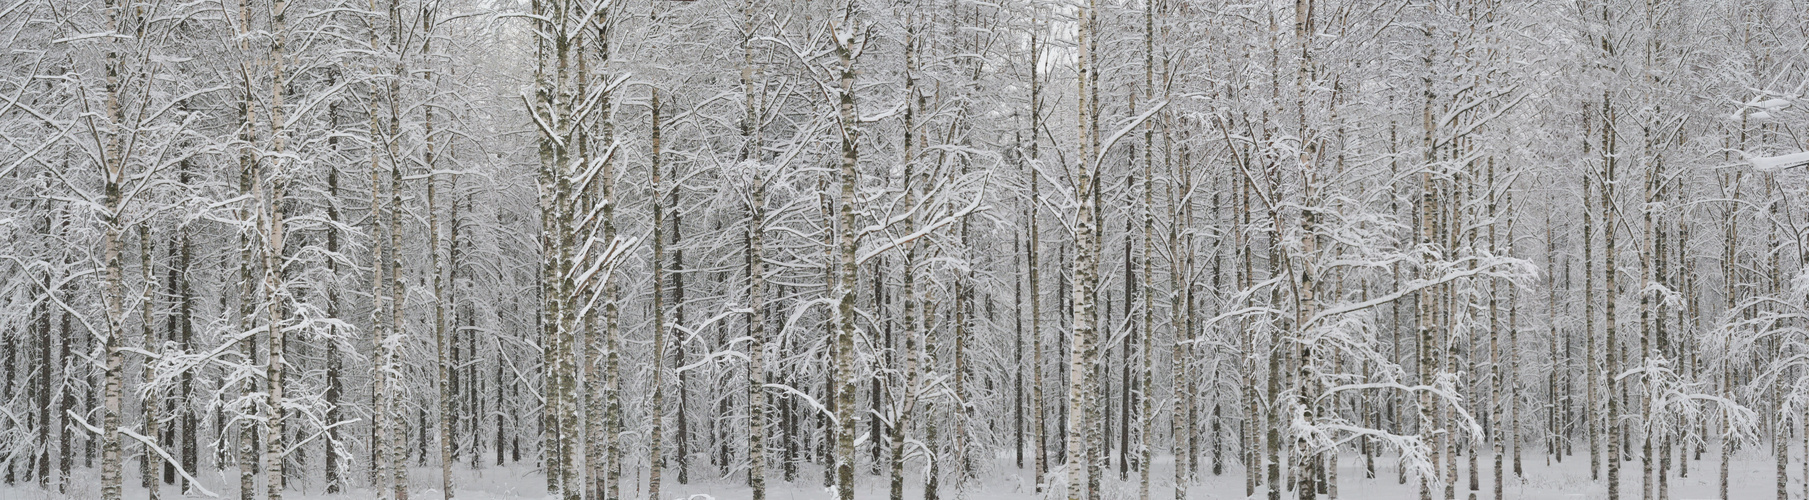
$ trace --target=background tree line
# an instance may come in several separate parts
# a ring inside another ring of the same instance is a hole
[[[745,483],[754,499],[797,484],[936,499],[1008,476],[1067,499],[1185,494],[1206,475],[1242,474],[1246,496],[1337,497],[1340,469],[1416,484],[1422,498],[1499,497],[1529,459],[1584,460],[1611,497],[1669,498],[1668,480],[1718,468],[1725,499],[1732,456],[1774,459],[1779,499],[1809,483],[1790,482],[1809,399],[1805,138],[1809,5],[1790,0],[1264,1],[525,0],[0,0],[0,340],[0,480],[66,493],[98,488],[101,497],[357,492],[400,500],[426,489],[455,496],[468,471],[511,466],[544,475],[547,491],[566,499],[661,498],[661,488],[701,481]]]

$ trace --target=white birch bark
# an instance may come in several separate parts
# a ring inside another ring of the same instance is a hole
[[[1074,221],[1076,251],[1070,268],[1074,278],[1069,360],[1067,446],[1068,500],[1092,499],[1098,490],[1100,470],[1093,445],[1099,441],[1098,393],[1094,391],[1097,358],[1094,290],[1098,284],[1098,222],[1096,198],[1098,166],[1094,156],[1093,106],[1089,89],[1093,84],[1094,58],[1092,41],[1097,0],[1086,0],[1077,13],[1077,89],[1079,116],[1078,163],[1073,182],[1074,200],[1079,204]]]
[[[836,228],[839,269],[833,291],[836,301],[834,346],[835,350],[834,373],[837,429],[835,437],[833,470],[838,499],[852,500],[854,496],[854,439],[857,432],[854,409],[858,381],[854,368],[855,304],[858,267],[855,262],[857,243],[854,209],[854,199],[858,154],[856,142],[860,131],[857,121],[855,86],[855,54],[866,35],[860,25],[861,20],[854,18],[854,5],[845,6],[840,23],[831,28],[838,64],[835,68],[840,85],[836,92],[840,133],[839,189],[836,212],[838,220]]]

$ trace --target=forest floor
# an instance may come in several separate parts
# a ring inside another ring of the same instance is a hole
[[[1589,480],[1586,454],[1547,464],[1545,454],[1523,454],[1524,479],[1512,479],[1511,462],[1504,465],[1510,478],[1504,489],[1505,498],[1537,500],[1590,500],[1606,498],[1606,483]],[[547,498],[543,477],[530,467],[488,467],[477,471],[461,467],[456,473],[457,500],[518,500]],[[1399,484],[1391,456],[1376,459],[1376,479],[1365,478],[1361,456],[1347,454],[1340,467],[1339,498],[1347,500],[1417,499],[1416,483]],[[1034,500],[1034,483],[1028,469],[1018,470],[1006,456],[990,476],[957,492],[946,479],[941,489],[944,499]],[[1730,497],[1736,499],[1775,499],[1775,465],[1768,448],[1750,449],[1737,455],[1730,465]],[[96,469],[81,469],[74,473],[68,493],[55,493],[31,484],[0,485],[0,500],[86,500],[98,498]],[[1717,499],[1718,457],[1706,452],[1701,459],[1689,462],[1689,478],[1670,477],[1669,483],[1671,500]],[[682,485],[667,479],[661,500],[727,500],[748,498],[749,489],[737,478],[707,478]],[[1202,464],[1200,478],[1188,488],[1188,500],[1245,499],[1243,469],[1227,466],[1224,475],[1211,476],[1208,464]],[[769,500],[830,499],[830,492],[820,484],[821,469],[800,470],[798,483],[769,480]],[[1457,499],[1492,499],[1492,455],[1478,456],[1479,488],[1471,498],[1468,480],[1468,456],[1461,457]],[[411,500],[441,500],[437,468],[425,467],[411,471]],[[291,500],[328,500],[376,498],[367,488],[328,496],[315,484],[293,486],[284,496]],[[1116,461],[1108,470],[1105,499],[1136,499],[1140,475],[1134,469],[1127,480],[1119,480]],[[1167,500],[1172,497],[1172,459],[1159,458],[1152,472],[1151,498]],[[237,475],[230,470],[203,472],[201,479],[221,498],[237,498]],[[1640,498],[1640,461],[1636,458],[1622,464],[1622,498]],[[887,499],[887,478],[861,472],[858,499]],[[135,466],[128,466],[125,499],[146,499],[146,490],[138,485]],[[1791,498],[1803,493],[1801,455],[1792,452]],[[908,483],[905,498],[922,499],[922,482],[914,476]],[[203,494],[177,495],[166,485],[161,498],[211,498]],[[694,478],[716,470],[707,466],[694,469]],[[1254,498],[1265,498],[1267,491],[1259,488]],[[1282,497],[1293,499],[1291,491]]]

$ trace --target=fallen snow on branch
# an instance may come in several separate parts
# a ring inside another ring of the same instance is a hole
[[[1801,152],[1777,156],[1763,157],[1750,157],[1746,159],[1758,170],[1764,172],[1775,172],[1787,168],[1809,164],[1809,151]]]

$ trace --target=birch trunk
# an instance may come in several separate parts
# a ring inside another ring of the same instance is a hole
[[[1308,208],[1318,205],[1321,189],[1316,161],[1311,152],[1303,148],[1298,153],[1295,166],[1300,170],[1303,208],[1299,216],[1299,254],[1286,256],[1282,262],[1290,276],[1296,301],[1292,326],[1298,336],[1305,332],[1317,306],[1318,272],[1315,267],[1318,249],[1318,217]],[[1295,43],[1298,51],[1294,89],[1297,137],[1311,137],[1312,131],[1306,116],[1310,68],[1312,64],[1311,37],[1314,31],[1313,0],[1296,0],[1293,10]],[[1314,343],[1302,341],[1298,343],[1296,375],[1292,392],[1300,409],[1297,418],[1309,423],[1316,422],[1321,409],[1318,402],[1319,383],[1314,379],[1320,355]],[[1294,446],[1299,463],[1292,466],[1298,482],[1297,491],[1301,498],[1313,498],[1323,485],[1315,481],[1322,472],[1326,453],[1316,449],[1303,438],[1296,437]],[[1277,216],[1271,219],[1277,239],[1283,235],[1282,218]]]
[[[1190,176],[1183,172],[1176,172],[1171,169],[1171,174],[1178,178],[1179,186],[1170,188],[1167,193],[1170,222],[1167,237],[1169,246],[1170,288],[1168,292],[1170,312],[1170,327],[1174,334],[1170,355],[1171,395],[1173,399],[1170,416],[1172,437],[1169,449],[1172,455],[1182,455],[1183,441],[1191,436],[1190,427],[1181,414],[1188,405],[1192,384],[1182,382],[1186,379],[1188,359],[1183,341],[1183,335],[1191,335],[1191,318],[1185,317],[1192,297],[1186,279],[1188,270],[1183,268],[1184,260],[1177,257],[1187,250],[1182,244],[1183,233],[1180,228],[1186,225],[1185,213],[1180,207],[1181,201],[1177,196],[1185,197],[1191,190]],[[1188,477],[1177,463],[1173,476],[1175,500],[1184,500],[1187,495]],[[1214,472],[1217,476],[1220,466],[1215,444]],[[1152,409],[1146,409],[1145,420],[1153,420]],[[1146,446],[1154,448],[1148,441],[1151,435],[1146,429]],[[1248,389],[1239,389],[1240,397]],[[1215,405],[1214,423],[1218,422]],[[1146,452],[1145,464],[1150,464]],[[1169,146],[1165,140],[1165,148]]]
[[[664,465],[662,445],[665,395],[664,368],[666,348],[666,325],[664,296],[664,271],[662,261],[665,249],[663,239],[664,209],[667,186],[663,183],[661,169],[661,116],[659,92],[655,88],[651,93],[651,162],[650,169],[653,200],[652,207],[652,238],[653,256],[651,260],[653,289],[652,301],[653,321],[653,395],[648,417],[652,425],[649,435],[649,455],[648,498],[660,498],[662,475]]]
[[[856,141],[858,132],[855,91],[854,44],[865,35],[851,18],[853,6],[848,5],[844,17],[846,24],[831,30],[837,38],[834,49],[839,62],[837,70],[839,80],[838,101],[841,156],[839,170],[840,186],[836,213],[839,220],[836,229],[839,260],[837,280],[833,288],[836,299],[834,346],[834,394],[837,425],[833,455],[835,483],[839,500],[852,500],[854,496],[854,438],[858,428],[854,413],[857,382],[854,368],[855,288],[858,269],[855,263],[857,230],[854,226],[854,197],[858,156]]]
[[[141,346],[145,351],[162,355],[161,342],[156,336],[153,326],[153,291],[156,285],[151,262],[152,247],[149,221],[137,225],[141,282],[143,286],[140,292],[140,330]],[[153,385],[155,378],[155,363],[148,360],[142,364],[142,377],[140,382],[148,388],[140,404],[144,420],[143,433],[150,443],[164,442],[158,424],[160,420],[158,408],[161,403],[156,389]],[[160,484],[156,476],[157,468],[163,462],[155,457],[155,452],[150,445],[145,445],[142,454],[140,470],[142,485],[147,491],[147,499],[154,500],[160,498]],[[67,482],[67,472],[62,476]]]
[[[1139,500],[1146,500],[1150,497],[1154,423],[1153,378],[1154,349],[1153,276],[1154,218],[1153,196],[1154,121],[1146,122],[1144,133],[1144,146],[1141,261],[1144,284],[1142,296],[1141,343],[1140,391],[1138,416],[1141,420],[1138,466],[1140,477]],[[1146,101],[1154,99],[1154,62],[1153,41],[1155,36],[1154,9],[1153,2],[1144,2],[1144,64],[1145,68],[1144,95]],[[1174,465],[1177,472],[1176,491],[1184,495],[1184,487],[1179,478],[1182,467],[1181,460],[1177,456]],[[1184,365],[1184,357],[1176,356],[1171,359],[1171,364]],[[1170,383],[1178,388],[1181,384],[1181,377],[1177,377]],[[1171,438],[1177,445],[1183,434],[1178,433]],[[1126,310],[1131,310],[1128,296]],[[1185,402],[1184,398],[1176,397],[1178,402]],[[1179,339],[1180,333],[1176,331],[1174,336]],[[1127,456],[1131,450],[1125,449]]]
[[[608,279],[604,287],[603,312],[604,339],[590,338],[592,358],[603,358],[602,391],[592,390],[586,391],[593,420],[601,415],[603,422],[590,424],[602,435],[591,435],[590,445],[601,443],[604,454],[600,457],[594,454],[586,458],[599,458],[589,465],[597,499],[612,499],[624,496],[626,487],[620,479],[623,466],[622,437],[622,410],[620,402],[620,349],[622,344],[619,320],[619,285],[616,279]],[[618,231],[614,215],[617,199],[614,156],[606,154],[602,159],[595,183],[600,191],[602,236],[605,242],[614,242]],[[599,8],[595,20],[598,57],[602,66],[607,65],[615,55],[611,51],[613,19],[608,8]],[[612,116],[612,94],[606,89],[598,99],[598,116],[605,117],[598,128],[605,147],[615,147],[614,124],[608,117]],[[590,380],[597,380],[595,360],[587,365]]]
[[[907,242],[901,264],[904,353],[903,380],[899,392],[899,407],[892,416],[890,442],[889,499],[904,500],[906,437],[910,430],[911,417],[915,412],[919,376],[918,341],[922,333],[917,310],[919,299],[916,282],[917,246],[915,242]],[[906,23],[904,47],[905,54],[903,128],[902,132],[903,206],[911,206],[915,203],[916,181],[915,162],[918,145],[922,139],[917,133],[916,113],[918,108],[919,92],[916,86],[919,45],[916,19],[913,15]],[[916,230],[915,212],[905,215],[901,231],[908,233]]]
[[[325,388],[323,396],[326,408],[325,421],[331,424],[342,420],[343,389],[342,372],[343,367],[338,348],[340,331],[337,325],[328,328],[328,340],[325,347]],[[339,167],[335,165],[327,167],[327,196],[326,213],[328,222],[336,227],[325,233],[327,253],[338,257],[341,251],[340,232],[337,227],[342,224],[339,203]],[[337,427],[330,427],[324,433],[324,481],[327,494],[338,494],[344,487],[339,453],[340,431]],[[340,289],[337,285],[341,277],[338,258],[327,259],[326,267],[335,284],[327,289],[327,317],[342,318]],[[185,410],[183,419],[184,451],[184,469],[193,472],[195,468],[189,457],[195,440],[191,412]],[[183,323],[184,331],[180,348],[184,352],[190,352],[187,312],[190,306],[185,277],[182,296]],[[329,101],[327,124],[328,129],[338,129],[341,101]],[[178,260],[185,276],[189,252],[188,233],[183,231],[180,244],[182,257]],[[183,373],[182,400],[188,400],[191,373]],[[340,152],[338,136],[328,138],[328,150],[335,154]],[[329,70],[327,84],[333,87],[339,76],[339,70]],[[188,184],[186,169],[183,174],[182,184]],[[188,486],[185,478],[182,489],[186,493]]]
[[[1436,127],[1433,111],[1435,97],[1431,69],[1432,56],[1428,53],[1422,59],[1425,72],[1422,79],[1424,101],[1421,109],[1423,161],[1425,165],[1420,174],[1420,198],[1418,206],[1419,228],[1419,245],[1424,252],[1434,252],[1435,209],[1437,198],[1431,169],[1437,158],[1434,142]],[[1435,286],[1426,286],[1419,291],[1415,302],[1418,337],[1416,344],[1418,374],[1421,385],[1429,385],[1435,382],[1434,319]],[[1423,444],[1432,445],[1435,437],[1434,404],[1432,394],[1419,391],[1417,431]],[[1436,470],[1436,465],[1419,473],[1419,500],[1431,500],[1434,489],[1440,481],[1435,474],[1427,474]],[[1418,279],[1427,281],[1431,276],[1429,270],[1422,266],[1415,270]],[[1430,456],[1432,463],[1437,464],[1439,451],[1434,445]],[[1425,38],[1430,42],[1429,31]]]
[[[453,454],[453,388],[449,379],[451,366],[458,361],[450,356],[446,317],[446,302],[451,297],[446,281],[447,267],[440,254],[441,242],[438,206],[437,165],[438,153],[435,135],[435,106],[426,104],[423,108],[423,166],[425,170],[429,254],[433,283],[435,361],[438,417],[435,421],[441,477],[440,486],[445,500],[454,500],[455,490],[452,476]],[[424,34],[422,52],[431,57],[438,3],[423,8],[420,20]],[[430,89],[437,94],[438,79],[430,66],[425,77]]]
[[[258,176],[256,158],[251,145],[255,135],[255,113],[252,106],[252,93],[251,68],[244,67],[243,100],[240,104],[242,121],[240,128],[240,176],[239,195],[253,196]],[[258,244],[246,233],[240,232],[239,297],[239,328],[241,332],[248,332],[255,328],[255,282],[252,276],[254,267],[253,253]],[[241,500],[251,500],[256,489],[257,429],[249,422],[240,422],[238,431],[238,458],[240,496]],[[238,7],[239,53],[251,58],[248,43],[251,27],[250,1],[240,0]],[[256,335],[246,335],[240,345],[244,362],[248,367],[256,363]],[[241,389],[248,400],[259,390],[255,380],[247,377]],[[252,207],[243,207],[238,216],[243,223],[256,227]],[[256,413],[254,406],[240,410],[246,414]]]
[[[1640,258],[1640,368],[1648,367],[1653,354],[1654,323],[1662,320],[1662,313],[1654,318],[1650,292],[1654,279],[1654,269],[1652,255],[1663,250],[1657,244],[1655,216],[1650,206],[1657,201],[1654,190],[1657,180],[1653,165],[1646,165],[1641,210],[1643,223],[1641,227]],[[1653,383],[1650,373],[1642,373],[1640,377],[1641,413],[1640,417],[1642,466],[1641,477],[1641,499],[1654,499],[1654,468],[1655,462],[1653,436],[1656,430],[1652,425],[1652,411]],[[1650,147],[1649,137],[1646,145]]]
[[[1590,457],[1590,473],[1592,481],[1599,480],[1601,470],[1597,407],[1599,371],[1596,360],[1595,317],[1596,302],[1594,297],[1595,283],[1594,231],[1593,226],[1594,213],[1591,202],[1594,193],[1593,186],[1594,175],[1586,171],[1582,176],[1581,208],[1582,220],[1582,240],[1584,268],[1584,285],[1581,298],[1584,305],[1584,325],[1586,378],[1584,417]],[[1584,137],[1582,141],[1584,157],[1590,156],[1590,145],[1594,131],[1590,127],[1594,115],[1593,106],[1586,104],[1583,115]]]
[[[1547,393],[1551,400],[1546,416],[1547,437],[1545,443],[1548,466],[1554,458],[1561,464],[1565,452],[1559,440],[1568,436],[1558,422],[1561,414],[1566,414],[1569,406],[1569,395],[1568,386],[1560,397],[1558,380],[1561,372],[1568,373],[1571,369],[1568,357],[1570,343],[1567,337],[1564,342],[1566,346],[1565,356],[1560,358],[1558,346],[1560,334],[1557,321],[1559,276],[1564,276],[1567,284],[1569,280],[1569,259],[1565,258],[1562,272],[1556,265],[1557,246],[1551,212],[1547,210],[1544,221],[1545,263],[1548,270],[1546,319],[1548,334],[1548,356],[1560,368],[1550,371],[1547,380]]]
[[[1092,105],[1093,29],[1097,0],[1086,0],[1078,12],[1077,74],[1079,113],[1078,167],[1074,177],[1074,196],[1079,205],[1075,220],[1075,255],[1070,267],[1075,280],[1071,299],[1073,303],[1069,361],[1067,444],[1068,500],[1092,499],[1098,490],[1099,463],[1094,459],[1098,450],[1090,450],[1098,441],[1100,412],[1096,411],[1098,395],[1094,390],[1097,359],[1094,291],[1098,284],[1097,268],[1099,259],[1096,195],[1098,166],[1095,161],[1092,113],[1097,109]]]
[[[122,392],[124,364],[121,340],[124,330],[122,242],[120,232],[124,214],[122,191],[126,175],[121,140],[125,133],[120,101],[121,71],[120,52],[122,43],[117,41],[108,45],[105,58],[107,139],[105,152],[101,159],[105,186],[103,252],[105,271],[104,279],[105,331],[106,336],[103,347],[105,381],[101,439],[102,443],[101,494],[103,500],[119,500],[122,495],[122,453],[119,432],[123,402]],[[122,6],[115,0],[108,0],[105,4],[108,31],[119,33]],[[47,467],[41,466],[39,475],[41,483]]]
[[[195,300],[189,273],[193,254],[191,233],[186,227],[178,230],[178,241],[174,249],[176,264],[170,271],[178,302],[178,308],[171,334],[176,336],[179,351],[186,353],[195,351],[193,312]],[[195,408],[186,402],[192,401],[195,383],[195,374],[186,370],[179,378],[179,400],[182,408],[180,422],[182,437],[181,462],[182,469],[193,474],[199,472],[198,441],[198,419]],[[184,162],[177,181],[186,186],[192,182],[189,162]],[[187,478],[182,478],[179,491],[188,494],[193,487]]]
[[[1619,419],[1620,401],[1615,395],[1618,382],[1613,376],[1619,371],[1615,306],[1617,293],[1616,282],[1616,213],[1613,209],[1614,186],[1616,181],[1616,136],[1613,132],[1616,118],[1611,98],[1605,91],[1603,96],[1602,147],[1602,160],[1605,167],[1600,188],[1602,211],[1604,250],[1603,261],[1605,349],[1606,353],[1605,365],[1607,400],[1607,488],[1608,500],[1618,500],[1620,491],[1619,480],[1622,450]]]
[[[1505,380],[1498,382],[1506,385],[1506,410],[1509,416],[1509,423],[1507,432],[1514,476],[1518,478],[1523,477],[1520,431],[1521,427],[1520,394],[1520,346],[1518,342],[1519,296],[1520,288],[1508,286],[1508,317],[1506,353],[1508,358],[1508,368]],[[1511,188],[1505,196],[1505,203],[1507,207],[1506,252],[1508,256],[1516,256],[1515,245],[1515,225],[1518,208],[1513,202],[1513,196]],[[1497,484],[1502,483],[1502,479],[1498,477]],[[1555,361],[1557,357],[1553,355],[1550,359]]]
[[[1489,412],[1492,434],[1490,441],[1493,449],[1493,498],[1501,500],[1504,474],[1505,445],[1499,420],[1502,413],[1504,375],[1501,351],[1503,347],[1500,341],[1500,312],[1499,301],[1502,291],[1500,280],[1492,279],[1488,281],[1489,291],[1489,362],[1492,369],[1490,388],[1491,399]],[[1495,164],[1492,157],[1487,160],[1486,191],[1489,228],[1487,238],[1490,255],[1501,255],[1501,248],[1497,239],[1497,224],[1498,212]]]
[[[378,112],[368,112],[367,140],[369,159],[370,220],[371,274],[371,316],[370,320],[371,348],[374,358],[371,377],[371,435],[367,446],[371,461],[369,483],[381,498],[387,498],[388,490],[382,485],[390,476],[388,470],[391,465],[382,451],[382,443],[387,442],[388,414],[384,406],[388,374],[383,368],[386,361],[385,332],[386,322],[384,316],[387,311],[383,293],[386,285],[385,242],[382,223],[383,202],[380,178],[382,150],[378,144],[392,144],[383,133]],[[379,47],[378,27],[375,18],[378,0],[368,0],[367,6],[371,16],[368,22],[368,44],[374,48]],[[380,87],[374,79],[367,90],[373,102],[381,92]],[[381,64],[372,63],[371,74],[381,74]]]
[[[751,174],[749,190],[745,264],[748,278],[747,305],[749,312],[747,327],[749,358],[746,375],[747,391],[746,395],[749,412],[747,454],[749,462],[748,480],[751,500],[765,500],[766,451],[765,446],[768,401],[766,395],[766,355],[768,348],[766,337],[764,234],[766,221],[766,173],[762,167]],[[757,90],[755,82],[756,69],[753,60],[753,46],[756,33],[756,0],[747,0],[742,4],[743,53],[741,82],[744,93],[744,114],[740,125],[743,144],[741,160],[760,162],[764,160],[755,103]]]
[[[274,0],[270,12],[273,40],[269,49],[272,74],[271,86],[270,117],[272,157],[265,203],[267,216],[264,252],[264,293],[268,317],[267,336],[269,342],[266,369],[266,432],[264,466],[266,475],[267,500],[281,500],[285,482],[285,422],[284,377],[287,366],[284,325],[286,307],[283,301],[286,293],[282,281],[285,265],[285,238],[286,226],[283,201],[287,184],[282,159],[286,149],[284,99],[286,92],[284,65],[286,37],[284,32],[287,4],[286,0]]]
[[[387,432],[390,441],[386,446],[395,500],[408,500],[409,492],[406,442],[408,429],[403,407],[400,402],[402,390],[402,365],[400,347],[406,335],[403,328],[406,312],[406,282],[403,274],[401,240],[402,234],[401,213],[404,209],[402,190],[403,167],[393,160],[389,166],[389,209],[386,214],[388,219],[390,298],[390,324],[387,330],[385,364],[382,369],[387,372],[385,394],[390,428]],[[401,4],[400,0],[390,0],[389,17],[391,21],[389,46],[398,52],[388,82],[389,112],[387,130],[389,134],[387,142],[391,158],[399,157],[397,136],[402,129],[400,121],[403,105],[401,101],[401,77],[407,75],[400,52],[404,50]]]
[[[1032,425],[1035,443],[1034,472],[1035,493],[1042,496],[1047,489],[1048,451],[1046,401],[1044,397],[1044,355],[1042,323],[1042,309],[1039,253],[1041,237],[1038,225],[1042,202],[1040,192],[1041,179],[1038,170],[1040,163],[1039,135],[1042,124],[1040,108],[1041,100],[1041,83],[1038,73],[1041,61],[1040,26],[1035,16],[1042,15],[1039,9],[1033,16],[1029,38],[1030,64],[1028,68],[1030,96],[1030,141],[1028,145],[1029,162],[1027,171],[1030,196],[1029,201],[1026,256],[1030,294],[1030,335],[1032,340],[1031,383]]]
[[[1727,214],[1724,234],[1722,264],[1724,306],[1723,314],[1732,314],[1738,304],[1738,288],[1736,280],[1738,247],[1738,209],[1731,206],[1725,210]],[[1719,437],[1720,449],[1718,493],[1721,500],[1729,500],[1730,472],[1730,461],[1736,445],[1730,413],[1723,412]],[[1733,398],[1733,377],[1732,368],[1724,365],[1719,375],[1721,397]],[[1731,186],[1723,186],[1724,194],[1738,198],[1742,173],[1737,173],[1732,177]],[[1745,143],[1744,121],[1743,116],[1740,143]]]
[[[1014,271],[1013,276],[1013,296],[1014,342],[1012,358],[1014,364],[1013,373],[1013,438],[1015,467],[1023,470],[1023,461],[1025,441],[1024,434],[1024,412],[1025,398],[1023,368],[1025,362],[1023,337],[1024,333],[1023,316],[1023,281],[1019,278],[1025,270],[1016,262],[1023,245],[1023,238],[1014,232],[1012,254]]]

